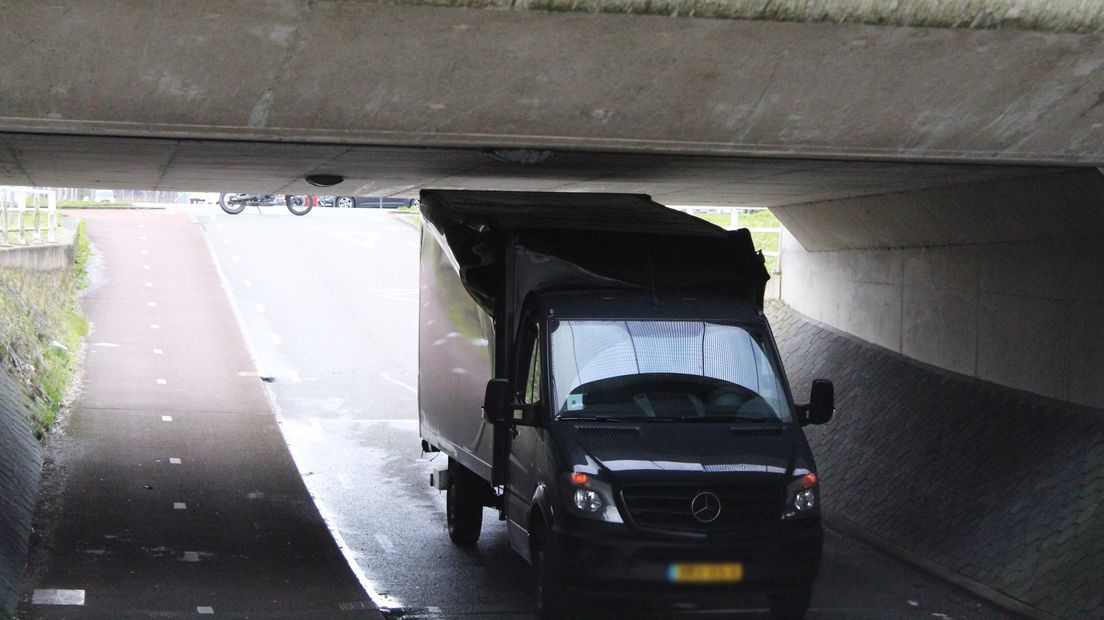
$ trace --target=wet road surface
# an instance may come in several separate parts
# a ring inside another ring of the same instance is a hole
[[[445,531],[444,496],[428,486],[429,472],[444,467],[444,456],[422,455],[417,430],[417,231],[396,214],[375,210],[318,209],[299,219],[280,209],[251,209],[234,217],[208,207],[187,209],[203,227],[215,252],[260,370],[276,379],[268,385],[290,449],[307,485],[369,593],[388,616],[408,618],[532,618],[533,601],[527,564],[509,548],[505,528],[493,510],[485,510],[483,534],[476,549],[464,550],[451,545]],[[810,618],[1005,618],[1012,617],[957,589],[829,530],[822,570],[815,592]],[[765,618],[762,600],[752,597],[735,614],[741,617]]]

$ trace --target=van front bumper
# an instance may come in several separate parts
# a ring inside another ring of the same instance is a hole
[[[649,598],[699,594],[705,596],[738,592],[774,592],[811,585],[818,573],[823,547],[823,532],[819,517],[777,523],[767,530],[739,537],[703,538],[668,536],[637,531],[627,525],[594,522],[572,517],[552,529],[552,557],[562,583],[573,591],[636,596]],[[685,564],[741,564],[743,575],[741,581],[716,584],[687,584],[672,582],[671,566]]]

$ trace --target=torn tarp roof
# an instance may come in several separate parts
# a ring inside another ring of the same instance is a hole
[[[421,212],[437,241],[452,256],[466,290],[493,316],[498,315],[500,303],[520,304],[528,292],[556,288],[648,288],[661,291],[705,291],[737,295],[762,307],[764,283],[770,278],[747,230],[729,231],[695,217],[660,205],[645,195],[621,194],[422,190]],[[511,260],[515,270],[508,276],[506,265]]]

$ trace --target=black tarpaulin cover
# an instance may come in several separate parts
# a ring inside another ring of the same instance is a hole
[[[646,195],[634,194],[422,190],[420,197],[422,215],[456,262],[465,288],[493,316],[508,289],[504,271],[508,252],[515,252],[516,283],[524,283],[526,290],[514,292],[520,296],[539,288],[571,287],[620,288],[653,288],[657,291],[704,291],[737,295],[762,306],[764,286],[769,276],[746,228],[731,232],[688,214],[666,208]]]

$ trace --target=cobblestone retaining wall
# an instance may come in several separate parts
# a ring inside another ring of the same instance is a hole
[[[0,366],[0,611],[13,616],[19,595],[20,583],[27,557],[32,518],[38,496],[43,457],[40,445],[34,437],[28,424],[30,406],[18,382],[4,367]]]
[[[828,425],[806,428],[822,477],[827,519],[842,518],[878,539],[1060,618],[1104,618],[1104,422],[1104,411],[1066,404],[930,367],[823,326],[777,302],[767,309],[797,401],[807,400],[812,379],[827,378],[836,382],[837,417]]]

